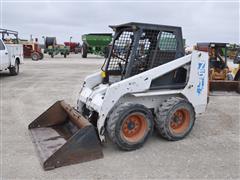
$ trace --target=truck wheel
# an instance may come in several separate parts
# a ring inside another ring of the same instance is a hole
[[[35,61],[39,60],[40,58],[39,54],[37,52],[33,52],[31,55],[32,60]]]
[[[82,49],[82,58],[87,58],[87,53],[88,49],[87,51],[87,45],[84,43],[83,42]]]
[[[159,107],[156,113],[156,128],[162,137],[168,140],[174,141],[182,139],[189,134],[192,129],[194,125],[195,119],[195,112],[193,107],[190,103],[185,100],[181,98],[173,97],[171,97],[163,102]]]
[[[66,52],[64,55],[64,58],[68,57],[67,56]]]
[[[129,103],[125,103],[120,105],[115,109],[114,109],[109,118],[107,122],[107,131],[110,138],[120,149],[125,150],[134,150],[140,148],[151,134],[153,130],[153,117],[151,111],[146,108],[145,106],[138,104]]]
[[[19,73],[19,62],[17,59],[15,62],[15,66],[10,68],[9,69],[11,75],[18,75]]]

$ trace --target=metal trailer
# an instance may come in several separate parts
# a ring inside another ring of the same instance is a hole
[[[81,53],[81,47],[80,43],[74,42],[64,42],[64,45],[69,47],[71,53],[72,52],[76,54]]]
[[[68,54],[69,56],[70,51],[69,47],[64,45],[58,45],[56,39],[56,37],[46,37],[45,40],[45,44],[44,53],[49,54],[53,59],[55,55],[60,54],[64,56],[64,58],[66,58]]]
[[[112,34],[110,33],[93,33],[91,34],[86,34],[82,35],[82,42],[83,40],[82,49],[82,56],[83,58],[87,58],[87,55],[88,53],[93,54],[104,56],[106,58],[107,58],[109,47],[110,42],[111,44],[112,38]]]

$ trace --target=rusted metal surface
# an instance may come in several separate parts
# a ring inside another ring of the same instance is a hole
[[[240,81],[236,81],[222,80],[211,80],[210,83],[210,91],[230,91],[228,92],[232,91],[235,92],[240,93]]]
[[[103,157],[102,149],[98,135],[96,130],[94,126],[73,108],[67,104],[63,101],[58,101],[35,120],[28,126],[32,136],[33,142],[36,146],[40,161],[41,164],[45,170],[48,170],[63,166],[98,159]]]
[[[62,107],[68,114],[72,121],[77,127],[82,128],[86,126],[90,125],[89,121],[87,120],[80,114],[75,110],[68,104],[63,101],[60,102],[60,103]]]

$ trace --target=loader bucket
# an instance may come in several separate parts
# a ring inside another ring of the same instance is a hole
[[[37,151],[39,156],[41,165],[43,166],[44,170],[50,170],[59,167],[77,163],[89,161],[97,159],[104,157],[103,156],[101,145],[96,128],[92,124],[73,108],[69,105],[62,101],[58,101],[54,104],[47,110],[31,123],[30,123],[28,127],[30,131],[32,136],[33,142],[36,146]]]
[[[210,83],[210,91],[218,91],[233,92],[240,93],[240,81],[236,81],[224,80],[211,80]]]

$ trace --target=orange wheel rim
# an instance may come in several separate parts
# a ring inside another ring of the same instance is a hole
[[[142,139],[145,135],[147,131],[147,122],[144,115],[141,113],[133,113],[135,114],[131,114],[124,119],[121,130],[122,134],[123,138],[130,142],[137,142]]]
[[[170,122],[170,128],[173,133],[180,134],[184,132],[189,128],[190,122],[190,115],[188,110],[184,109],[180,109],[176,110],[174,114],[172,116]]]

